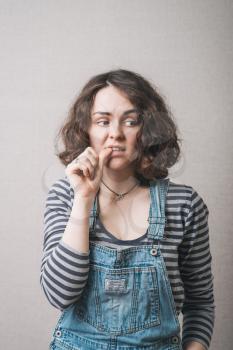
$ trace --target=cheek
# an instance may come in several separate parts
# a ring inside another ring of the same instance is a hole
[[[98,148],[102,146],[105,141],[106,136],[106,132],[103,132],[103,130],[98,130],[98,132],[94,131],[96,132],[91,131],[90,130],[89,135],[90,145],[94,148]]]
[[[137,145],[137,141],[135,137],[130,137],[129,139],[128,137],[127,144],[128,154],[128,158],[131,162],[137,158],[138,154]]]
[[[128,134],[127,138],[127,142],[130,148],[135,148],[137,144],[137,140],[136,135]]]
[[[139,137],[140,133],[140,128],[131,128],[133,129],[128,128],[125,132],[125,134],[127,141],[128,141],[133,144],[136,144],[137,142],[137,134]]]

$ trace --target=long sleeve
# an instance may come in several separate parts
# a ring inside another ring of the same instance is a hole
[[[48,193],[46,201],[44,216],[44,231],[43,254],[41,267],[40,282],[43,290],[49,302],[55,307],[61,310],[66,308],[79,298],[85,286],[88,277],[89,267],[89,253],[83,253],[76,251],[61,241],[62,236],[67,224],[71,210],[72,195],[68,181],[64,179],[60,179],[54,183]]]
[[[185,221],[185,230],[183,240],[179,248],[179,262],[182,281],[183,279],[185,297],[182,310],[183,316],[183,321],[182,344],[192,341],[196,341],[200,343],[207,349],[209,348],[214,326],[215,314],[215,309],[213,287],[213,277],[211,269],[211,264],[212,258],[209,243],[209,236],[208,219],[209,211],[204,201],[196,191],[192,189],[189,211]]]

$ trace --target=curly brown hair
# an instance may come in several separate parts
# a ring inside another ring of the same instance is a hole
[[[64,150],[56,153],[62,164],[66,166],[89,146],[89,138],[88,131],[91,120],[91,112],[96,94],[101,89],[109,86],[109,83],[123,92],[134,106],[138,109],[141,123],[141,127],[137,136],[137,145],[138,155],[135,161],[135,176],[142,184],[146,185],[151,181],[158,179],[166,178],[168,174],[168,168],[172,167],[179,159],[180,153],[180,149],[179,142],[182,140],[177,137],[178,129],[172,116],[171,112],[155,86],[140,75],[131,71],[122,69],[118,69],[94,76],[86,84],[73,104],[63,125],[60,129],[56,137],[56,146],[61,138],[64,145]]]

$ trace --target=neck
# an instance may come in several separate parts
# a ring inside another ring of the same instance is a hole
[[[121,172],[119,171],[115,172],[110,170],[111,169],[103,169],[103,175],[102,179],[105,184],[113,191],[119,194],[121,193],[121,194],[129,191],[135,184],[139,184],[139,182],[131,171],[126,172],[128,171],[125,170]],[[101,182],[100,185],[100,195],[102,195],[107,198],[112,199],[116,197],[117,196],[113,193]],[[130,192],[125,196],[128,196],[132,193]],[[131,191],[133,192],[137,187],[137,186]]]

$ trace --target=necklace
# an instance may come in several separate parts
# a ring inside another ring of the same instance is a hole
[[[115,201],[117,201],[123,199],[125,196],[127,194],[133,190],[138,184],[137,182],[129,191],[128,191],[124,193],[117,193],[109,188],[104,182],[102,179],[101,181],[104,185],[106,187],[113,193],[117,195],[117,198],[116,196]]]

